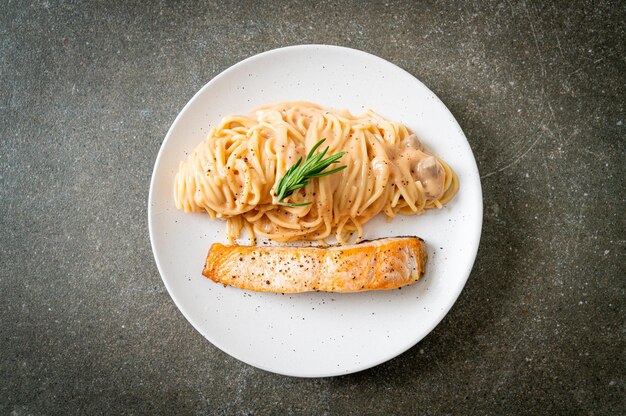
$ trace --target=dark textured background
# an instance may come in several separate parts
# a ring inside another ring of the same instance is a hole
[[[0,15],[0,414],[20,415],[101,413],[112,414],[342,414],[409,413],[434,414],[622,414],[626,413],[625,318],[625,190],[626,2],[562,2],[557,6],[538,1],[375,3],[351,2],[338,7],[323,1],[279,4],[264,0],[253,3],[106,2],[2,1]],[[186,322],[166,292],[153,261],[147,230],[147,195],[152,166],[166,131],[184,104],[205,82],[241,59],[272,48],[301,43],[328,43],[358,48],[386,58],[418,77],[446,103],[466,132],[482,174],[485,210],[483,236],[474,270],[457,303],[439,326],[417,346],[387,363],[357,374],[329,379],[297,379],[270,374],[237,361],[210,345]]]

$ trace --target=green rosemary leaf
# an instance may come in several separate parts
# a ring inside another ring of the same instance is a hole
[[[296,207],[309,205],[312,202],[296,203],[291,203],[285,202],[282,200],[291,195],[294,191],[303,187],[310,183],[310,178],[317,178],[329,175],[338,172],[347,167],[346,165],[324,172],[324,170],[334,163],[338,163],[339,160],[346,152],[341,152],[323,159],[330,147],[326,147],[321,153],[314,153],[324,142],[325,138],[317,142],[309,152],[304,163],[300,157],[296,163],[290,167],[280,179],[275,188],[275,195],[277,196],[279,205]]]
[[[311,204],[311,202],[297,203],[290,203],[284,202],[280,201],[282,202],[278,202],[278,205],[288,206],[291,207],[306,206]]]
[[[309,176],[311,177],[315,177],[317,178],[333,174],[347,168],[346,164],[342,166],[328,171],[319,173]]]

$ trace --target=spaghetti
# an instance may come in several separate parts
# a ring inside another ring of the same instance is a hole
[[[306,102],[287,102],[258,108],[251,116],[226,116],[217,127],[211,128],[208,136],[180,165],[175,181],[175,205],[186,212],[207,212],[211,218],[227,219],[229,241],[239,238],[244,227],[254,241],[259,236],[282,242],[301,240],[324,240],[334,234],[339,243],[347,243],[354,233],[359,241],[363,233],[363,224],[381,212],[391,218],[398,214],[420,214],[431,208],[440,208],[454,196],[458,188],[458,178],[444,161],[428,153],[415,135],[403,125],[386,119],[369,110],[359,116]],[[312,179],[309,184],[297,190],[288,198],[291,203],[312,202],[308,205],[295,207],[279,205],[275,192],[275,186],[288,169],[322,139],[326,139],[324,145],[329,147],[328,155],[346,151],[339,161],[346,169],[328,176]]]

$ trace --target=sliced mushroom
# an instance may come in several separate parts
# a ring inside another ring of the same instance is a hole
[[[445,175],[444,169],[434,156],[429,156],[420,160],[417,164],[416,170],[417,174],[417,178],[421,183],[427,195],[432,198],[438,198],[442,194],[444,185]]]

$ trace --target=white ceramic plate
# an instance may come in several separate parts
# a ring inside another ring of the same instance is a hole
[[[445,105],[423,84],[404,70],[376,56],[348,48],[320,45],[302,45],[273,50],[249,58],[231,67],[206,84],[182,110],[171,127],[158,154],[151,182],[148,213],[151,242],[158,269],[172,298],[189,322],[214,345],[236,358],[259,368],[281,374],[306,377],[334,376],[363,370],[393,358],[417,343],[439,323],[458,297],[470,273],[478,248],[482,223],[482,194],[478,170],[470,147],[461,129]],[[207,251],[213,242],[225,242],[226,224],[218,220],[212,223],[206,215],[182,213],[174,208],[173,181],[179,163],[207,134],[209,127],[229,113],[247,114],[257,106],[287,100],[306,100],[338,108],[347,108],[358,115],[368,106],[385,117],[407,124],[428,147],[450,164],[460,179],[460,191],[444,209],[431,211],[421,216],[399,217],[389,224],[382,218],[376,218],[365,226],[365,239],[407,234],[421,236],[427,242],[429,257],[426,273],[422,281],[401,290],[341,294],[316,292],[294,295],[250,292],[214,283],[200,275]]]

